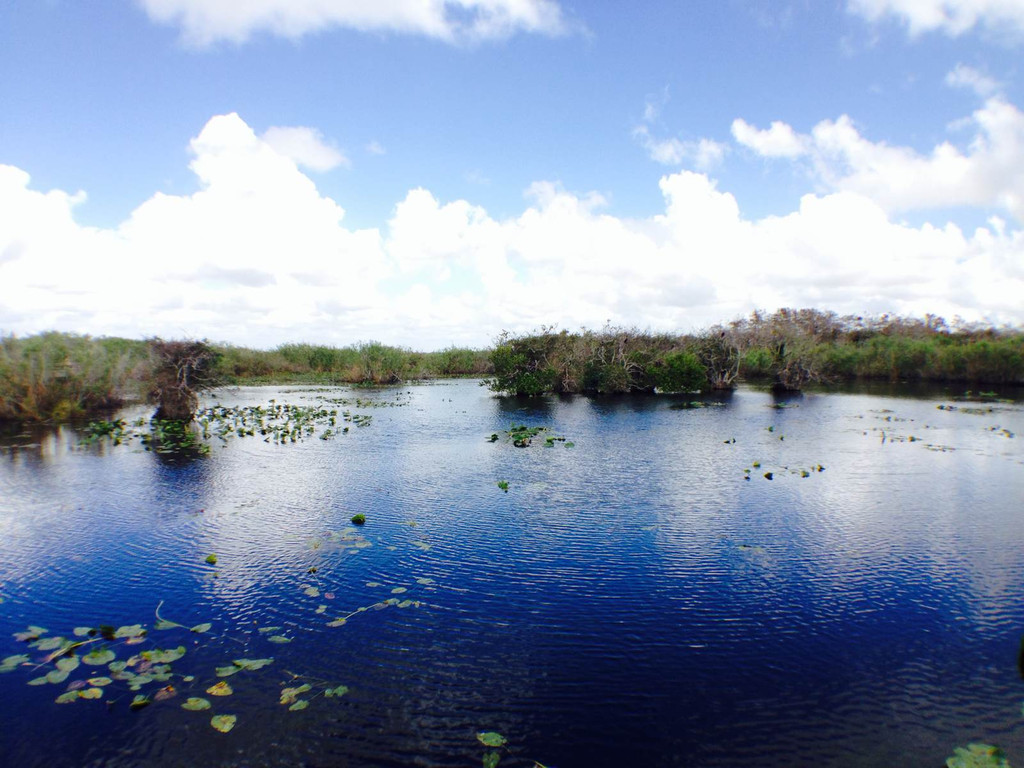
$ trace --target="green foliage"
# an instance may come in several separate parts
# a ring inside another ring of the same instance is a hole
[[[38,421],[42,420],[65,421],[99,413],[119,406],[141,393],[148,366],[148,355],[145,344],[124,339],[94,339],[87,336],[51,332],[23,338],[0,336],[0,420]]]
[[[953,755],[946,760],[946,767],[951,768],[1011,768],[1002,750],[997,747],[985,744],[972,743],[965,747],[957,747]]]

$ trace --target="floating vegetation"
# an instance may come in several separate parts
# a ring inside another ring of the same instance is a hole
[[[84,446],[108,439],[115,445],[132,442],[137,439],[145,448],[162,454],[183,454],[207,455],[211,449],[209,441],[219,439],[224,443],[234,438],[261,437],[265,442],[280,445],[297,443],[314,436],[326,441],[349,432],[349,424],[359,428],[368,427],[372,422],[372,416],[335,408],[281,404],[272,399],[266,406],[213,406],[197,411],[194,422],[154,419],[149,422],[141,419],[128,426],[123,420],[90,422],[85,428],[85,434],[79,444]],[[377,407],[402,404],[358,399],[358,407]]]
[[[363,525],[366,521],[366,516],[362,513],[357,513],[351,518],[350,522],[356,525]]]
[[[770,481],[775,479],[782,474],[786,474],[798,476],[805,479],[816,473],[824,472],[826,468],[821,463],[808,468],[791,468],[787,466],[776,467],[763,472],[763,477]],[[752,476],[752,469],[762,469],[762,462],[754,461],[751,466],[743,470],[745,480],[749,481]]]
[[[957,747],[953,755],[946,759],[946,768],[1010,768],[1004,752],[997,747],[988,744],[972,743],[966,747]]]
[[[967,414],[974,415],[984,415],[994,412],[994,409],[990,407],[971,407],[940,404],[937,407],[938,410],[951,411],[951,412],[956,411]]]
[[[497,487],[506,493],[508,492],[509,486],[508,481],[502,480],[497,482]]]
[[[724,405],[724,403],[720,401],[709,401],[693,400],[691,401],[684,401],[673,404],[668,407],[673,410],[683,410],[698,409],[712,407],[719,407]]]
[[[508,441],[516,447],[523,448],[530,446],[534,438],[544,432],[550,431],[548,427],[542,426],[528,426],[524,424],[518,424],[513,422],[505,433]],[[557,443],[562,443],[567,447],[572,447],[574,443],[569,442],[567,438],[548,434],[545,438],[545,447],[552,447]],[[499,439],[498,433],[493,433],[486,441],[493,443]]]

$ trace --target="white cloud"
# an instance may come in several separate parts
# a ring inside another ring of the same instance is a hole
[[[365,146],[365,150],[368,154],[380,156],[386,154],[386,150],[384,146],[374,139]]]
[[[256,2],[238,2],[234,0],[136,0],[156,22],[180,26],[186,39],[193,44],[202,46],[223,40],[242,44],[254,34],[262,32],[294,39],[331,28],[346,28],[359,31],[390,32],[422,35],[448,42],[471,42],[505,38],[518,32],[556,34],[566,31],[568,25],[556,0],[375,0],[260,0]]]
[[[76,224],[73,212],[82,195],[33,190],[28,174],[10,166],[0,167],[0,283],[0,330],[27,333],[52,328],[97,334],[195,336],[266,347],[294,339],[341,344],[372,338],[428,349],[454,343],[486,345],[503,329],[528,330],[543,324],[600,327],[605,321],[667,330],[696,328],[762,308],[815,305],[841,312],[929,312],[1002,322],[1024,322],[1024,232],[997,220],[968,236],[954,225],[914,227],[894,221],[876,199],[853,189],[806,197],[786,216],[746,219],[736,199],[704,174],[686,170],[664,176],[660,183],[665,207],[650,217],[626,220],[610,214],[600,194],[578,195],[546,181],[531,185],[523,212],[499,220],[467,200],[441,201],[426,189],[410,190],[381,230],[349,230],[341,207],[235,114],[212,118],[190,145],[199,189],[191,195],[154,194],[117,228],[97,229]],[[843,134],[836,140],[844,147],[853,140]]]
[[[848,9],[872,22],[876,22],[887,16],[895,17],[907,25],[911,36],[938,30],[952,36],[958,36],[978,26],[983,26],[996,30],[1012,29],[1019,33],[1024,31],[1024,3],[1020,0],[848,0]]]
[[[727,145],[705,138],[695,141],[683,141],[673,137],[662,139],[655,139],[646,126],[641,125],[633,129],[633,137],[645,149],[652,160],[664,165],[679,166],[689,162],[699,170],[708,170],[720,164],[728,149]]]
[[[738,143],[751,149],[763,156],[777,158],[795,158],[807,153],[806,141],[801,137],[787,124],[777,121],[773,122],[768,130],[758,130],[741,119],[737,118],[732,124],[731,129],[732,135]]]
[[[957,66],[946,75],[945,82],[949,87],[964,88],[974,91],[980,98],[987,98],[997,93],[1002,89],[1002,85],[994,79],[967,65],[957,64]]]
[[[340,166],[350,166],[349,160],[338,148],[326,141],[320,131],[307,127],[284,127],[272,126],[262,136],[263,140],[279,153],[290,158],[299,165],[314,172],[325,172]]]
[[[769,130],[759,131],[741,120],[734,121],[733,132],[737,141],[767,156],[782,156],[785,148],[792,150],[790,157],[798,157],[797,148],[802,147],[820,183],[829,189],[856,192],[874,201],[888,211],[904,211],[946,207],[968,206],[1002,209],[1024,222],[1024,113],[1000,97],[992,97],[963,124],[974,129],[974,137],[964,151],[946,141],[934,147],[929,154],[922,154],[908,147],[891,146],[883,142],[873,142],[863,137],[848,116],[819,122],[808,135],[798,135],[785,123],[773,123]]]

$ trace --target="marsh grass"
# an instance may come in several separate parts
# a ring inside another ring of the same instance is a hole
[[[145,342],[111,338],[96,339],[86,336],[49,332],[21,339],[13,336],[0,337],[0,419],[26,421],[69,421],[116,407],[143,394],[149,363],[149,355]]]

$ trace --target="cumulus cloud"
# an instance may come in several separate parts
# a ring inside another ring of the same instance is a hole
[[[780,158],[794,158],[804,155],[807,151],[806,140],[798,135],[789,125],[778,121],[773,122],[768,129],[758,130],[738,117],[732,124],[731,129],[732,135],[738,143],[751,149],[765,157]]]
[[[645,125],[634,127],[633,137],[646,151],[651,159],[660,164],[674,166],[689,164],[700,170],[710,170],[720,163],[728,150],[727,145],[705,138],[695,141],[685,141],[672,137],[665,139],[656,139]]]
[[[873,142],[863,136],[848,116],[819,122],[808,135],[797,134],[790,126],[776,121],[768,130],[759,130],[741,120],[733,122],[733,133],[738,142],[765,156],[808,157],[820,183],[829,189],[856,192],[874,201],[890,212],[961,206],[1002,209],[1024,222],[1024,189],[1019,181],[1024,177],[1024,113],[1001,97],[992,97],[962,124],[974,130],[974,136],[965,150],[944,141],[925,155],[907,147],[891,146],[883,142]]]
[[[1024,3],[1019,0],[848,0],[848,7],[850,11],[872,22],[878,21],[886,17],[894,17],[907,25],[910,35],[917,35],[925,32],[940,31],[952,36],[958,36],[978,26],[983,26],[993,29],[1012,29],[1019,33],[1024,31]]]
[[[343,208],[319,192],[311,179],[235,114],[212,118],[190,145],[198,190],[190,195],[153,194],[116,228],[84,228],[73,217],[83,195],[33,189],[28,173],[7,165],[0,170],[0,289],[0,330],[27,333],[51,328],[97,334],[197,336],[265,347],[301,339],[341,344],[372,338],[429,349],[452,343],[486,345],[503,329],[528,330],[543,324],[598,327],[607,321],[669,330],[697,328],[760,308],[819,306],[842,312],[929,312],[1002,322],[1024,322],[1024,232],[998,220],[970,234],[951,224],[914,226],[893,221],[885,207],[860,190],[846,189],[806,197],[787,216],[745,218],[736,199],[705,174],[684,170],[661,178],[662,209],[647,218],[625,219],[612,215],[600,194],[577,194],[549,181],[532,184],[522,213],[502,220],[467,200],[442,200],[425,188],[409,190],[380,229],[354,230],[345,225]]]
[[[314,172],[327,172],[339,166],[350,166],[349,160],[336,146],[326,141],[322,133],[315,129],[307,127],[274,127],[269,128],[262,136],[263,140],[279,153],[290,158],[299,165]]]
[[[1002,85],[997,81],[974,68],[962,64],[958,65],[946,75],[945,82],[949,87],[964,88],[974,91],[979,97],[986,98],[994,95],[1002,89]]]
[[[153,21],[180,27],[187,41],[203,47],[221,40],[242,44],[254,34],[263,32],[294,39],[331,28],[345,28],[367,32],[391,32],[422,35],[451,43],[484,41],[505,38],[518,32],[537,33],[552,35],[566,32],[568,25],[556,0],[376,0],[262,0],[258,2],[238,2],[234,0],[137,0]]]

